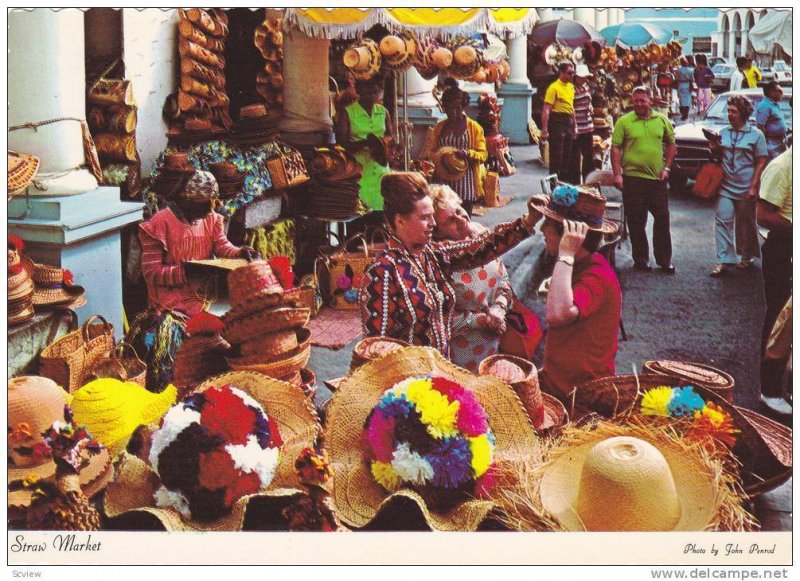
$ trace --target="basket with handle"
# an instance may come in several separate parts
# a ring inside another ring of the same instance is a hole
[[[299,301],[302,306],[310,309],[312,317],[316,316],[323,307],[324,301],[322,291],[320,284],[319,268],[319,264],[324,261],[324,257],[317,257],[314,262],[312,273],[304,275],[299,281],[300,295]]]
[[[98,360],[108,356],[114,348],[113,326],[100,315],[93,315],[78,329],[69,333],[54,343],[44,348],[40,355],[40,375],[52,379],[66,390],[71,393],[81,387]],[[94,321],[100,319],[100,324]]]
[[[371,256],[377,256],[389,247],[388,246],[389,236],[384,227],[379,227],[371,232],[369,242],[369,252]],[[380,237],[381,241],[377,241]]]
[[[145,388],[147,366],[139,357],[133,346],[128,343],[119,342],[113,350],[109,352],[108,357],[98,359],[86,377],[86,381],[108,377],[128,382],[133,382]]]
[[[329,274],[330,306],[337,309],[348,310],[353,310],[358,308],[357,294],[366,268],[373,262],[374,258],[369,252],[369,246],[363,235],[358,234],[345,241],[340,247],[329,256],[326,264]],[[356,242],[361,242],[361,250],[351,250]]]
[[[310,177],[301,154],[297,151],[285,146],[279,146],[279,152],[277,156],[267,160],[266,165],[274,188],[278,190],[292,187],[300,185],[310,180]]]

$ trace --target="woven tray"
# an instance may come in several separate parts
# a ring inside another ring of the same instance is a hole
[[[705,364],[667,360],[652,360],[644,363],[643,372],[648,373],[654,373],[688,382],[693,385],[697,385],[716,392],[727,401],[732,403],[735,381],[731,375],[721,370]]]

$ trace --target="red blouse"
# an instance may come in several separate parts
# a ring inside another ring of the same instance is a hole
[[[395,238],[390,238],[389,246],[366,270],[359,292],[359,306],[361,313],[364,336],[382,336],[400,339],[415,345],[435,347],[448,358],[455,297],[455,292],[451,283],[453,270],[478,267],[498,257],[529,236],[533,230],[525,226],[523,218],[501,224],[474,238],[462,241],[429,244],[419,255],[412,254]]]

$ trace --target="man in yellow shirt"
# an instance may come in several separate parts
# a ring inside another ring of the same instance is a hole
[[[759,69],[754,65],[752,60],[750,57],[746,57],[746,64],[743,69],[743,73],[748,87],[751,88],[757,88],[757,84],[761,81],[763,75]]]
[[[557,174],[560,180],[564,180],[569,173],[568,166],[571,155],[572,142],[576,135],[576,129],[574,107],[575,86],[572,82],[575,72],[575,66],[570,60],[558,64],[558,77],[546,90],[542,115],[542,140],[549,141],[549,169],[551,174]]]

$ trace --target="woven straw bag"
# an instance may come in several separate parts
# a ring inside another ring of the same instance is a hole
[[[81,328],[68,334],[42,350],[40,357],[40,375],[50,378],[71,393],[81,387],[99,359],[107,357],[114,348],[113,326],[100,315],[94,315],[85,322]],[[99,319],[102,323],[95,323],[94,319]]]
[[[329,276],[329,292],[330,306],[336,309],[347,310],[354,310],[358,308],[357,293],[366,268],[374,261],[374,257],[370,256],[368,243],[364,237],[359,234],[348,239],[332,254],[328,258],[326,264]],[[354,242],[361,242],[361,251],[351,251]]]
[[[314,262],[313,273],[304,275],[299,281],[300,295],[299,303],[304,307],[310,309],[311,317],[316,316],[322,308],[324,304],[322,290],[320,286],[320,280],[318,266],[324,260],[319,256]]]
[[[133,346],[128,343],[120,342],[113,350],[109,352],[108,357],[101,357],[95,362],[94,366],[87,376],[86,381],[102,378],[112,378],[135,383],[145,388],[147,366],[138,356]]]
[[[266,162],[268,172],[269,172],[274,188],[280,190],[300,185],[310,180],[310,177],[301,154],[297,151],[282,145],[279,149],[279,154]]]

